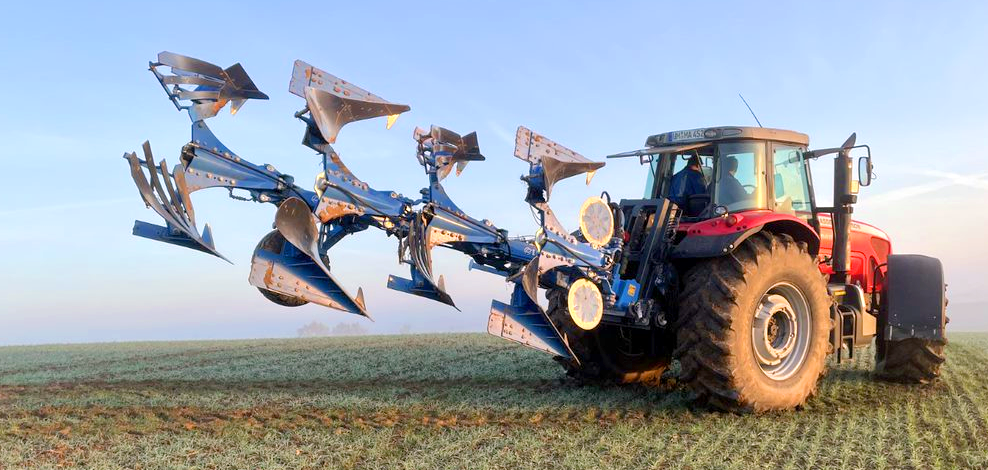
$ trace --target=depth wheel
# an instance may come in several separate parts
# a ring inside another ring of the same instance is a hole
[[[745,412],[790,409],[803,404],[816,390],[817,383],[825,369],[825,358],[829,347],[830,303],[825,282],[805,243],[798,243],[789,236],[761,232],[746,240],[732,255],[705,260],[694,266],[685,276],[680,301],[675,357],[682,363],[680,380],[696,393],[698,402],[723,411]]]
[[[286,295],[266,289],[258,287],[258,291],[268,300],[278,305],[288,307],[298,307],[308,304],[309,302],[300,298]],[[283,235],[277,230],[273,230],[263,237],[254,250],[263,249],[270,252],[280,254],[287,242]]]

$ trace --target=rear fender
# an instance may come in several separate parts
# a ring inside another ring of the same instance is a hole
[[[786,214],[780,214],[768,211],[754,211],[735,214],[738,218],[738,223],[729,226],[724,217],[709,220],[693,224],[686,229],[686,236],[674,248],[671,255],[673,259],[704,258],[719,256],[732,252],[746,239],[759,232],[765,230],[775,233],[791,235],[795,240],[807,243],[808,250],[813,257],[819,252],[820,238],[814,229],[803,220]]]

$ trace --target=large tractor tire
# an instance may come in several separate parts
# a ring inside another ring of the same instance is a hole
[[[650,331],[624,329],[614,326],[601,324],[591,331],[584,330],[577,326],[571,318],[567,306],[567,290],[559,288],[548,290],[546,294],[549,303],[548,316],[564,336],[580,361],[578,365],[568,359],[560,361],[569,376],[581,382],[603,384],[630,384],[635,383],[658,384],[670,361],[669,354],[652,354]]]
[[[258,291],[268,300],[278,305],[288,307],[296,307],[308,304],[308,301],[295,297],[286,295],[266,289],[258,287]],[[287,242],[283,235],[277,230],[273,230],[263,237],[254,250],[261,249],[274,253],[282,253],[284,245]]]
[[[893,382],[925,384],[935,381],[940,375],[940,367],[945,362],[944,349],[946,342],[944,330],[946,324],[943,267],[937,259],[919,255],[890,255],[888,261],[886,290],[879,305],[878,335],[876,339],[876,372],[879,377]]]
[[[698,403],[725,411],[748,412],[789,409],[802,405],[816,390],[818,380],[825,371],[825,359],[829,349],[830,303],[825,281],[805,243],[797,242],[789,235],[760,232],[750,237],[731,255],[708,259],[697,264],[686,273],[680,299],[676,350],[674,355],[681,363],[680,379],[696,394]]]
[[[940,368],[945,360],[944,351],[945,342],[939,342],[916,338],[897,341],[886,341],[879,339],[876,349],[876,371],[879,377],[890,381],[903,383],[928,384],[936,380],[940,375]]]

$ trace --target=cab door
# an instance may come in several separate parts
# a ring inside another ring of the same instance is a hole
[[[806,221],[815,227],[814,204],[810,183],[809,166],[804,156],[805,147],[782,143],[772,143],[770,155],[770,179],[771,191],[770,206],[775,212],[793,215]]]

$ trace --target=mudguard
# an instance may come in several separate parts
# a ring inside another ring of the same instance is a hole
[[[714,235],[698,235],[686,236],[681,242],[676,245],[671,254],[671,258],[706,258],[719,256],[731,252],[745,240],[762,229],[762,225],[745,231]]]
[[[719,256],[733,251],[746,239],[762,230],[788,234],[798,241],[805,242],[810,253],[815,255],[819,251],[820,239],[815,230],[804,221],[794,216],[767,211],[756,210],[732,214],[737,223],[729,225],[725,217],[716,218],[693,224],[686,229],[686,237],[675,246],[671,254],[671,258],[701,258]]]
[[[886,299],[887,305],[883,312],[887,317],[882,335],[885,340],[898,341],[911,338],[917,338],[935,341],[945,341],[946,309],[947,304],[942,263],[938,259],[922,255],[908,254],[890,254],[887,263],[887,284]]]

